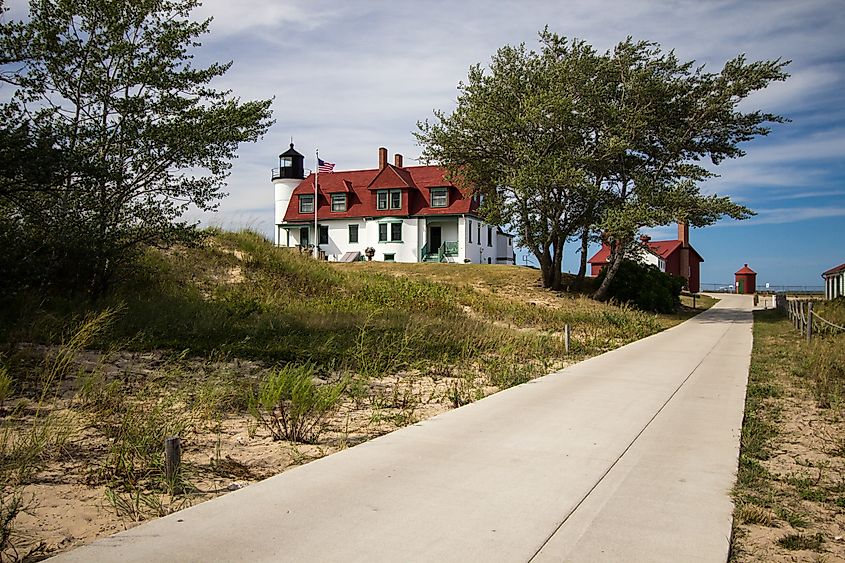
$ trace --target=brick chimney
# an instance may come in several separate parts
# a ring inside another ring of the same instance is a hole
[[[678,238],[681,242],[683,247],[689,247],[689,225],[685,222],[678,222]]]
[[[379,147],[379,170],[383,169],[387,166],[388,156],[388,150],[384,147]]]
[[[394,165],[399,168],[403,168],[403,157],[402,155],[398,153],[394,155]]]
[[[679,269],[680,276],[684,278],[687,282],[687,287],[689,287],[690,271],[690,257],[689,234],[689,225],[685,222],[678,222],[678,239],[681,243],[679,259]]]

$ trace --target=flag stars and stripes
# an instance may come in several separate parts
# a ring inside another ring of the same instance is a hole
[[[318,159],[318,173],[329,173],[333,172],[335,165],[336,164],[325,161],[321,159]]]

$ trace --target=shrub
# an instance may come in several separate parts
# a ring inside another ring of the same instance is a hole
[[[333,385],[318,385],[314,383],[315,365],[311,363],[297,366],[289,364],[272,372],[260,383],[258,395],[251,400],[250,410],[259,422],[271,432],[274,440],[284,439],[296,442],[313,443],[325,429],[328,417],[337,410],[345,384],[341,383]]]
[[[628,260],[624,260],[610,285],[608,296],[622,303],[629,303],[642,310],[660,313],[673,313],[680,304],[680,295],[685,283],[684,279],[660,271],[656,266],[643,264]],[[596,281],[598,285],[603,281],[605,274],[603,269]]]

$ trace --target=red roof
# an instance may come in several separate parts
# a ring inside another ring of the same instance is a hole
[[[663,241],[649,241],[645,243],[649,250],[656,255],[666,260],[681,246],[681,240],[667,240]],[[588,262],[595,265],[602,265],[607,264],[610,253],[610,248],[607,244],[603,244],[601,248]],[[690,246],[691,256],[697,257],[699,262],[705,261],[697,252],[694,248]]]
[[[822,275],[823,276],[831,275],[839,273],[845,271],[845,263],[842,264],[824,272]]]
[[[318,219],[351,218],[388,216],[444,215],[471,214],[477,210],[478,202],[471,197],[467,190],[461,189],[445,179],[446,170],[438,166],[420,166],[398,167],[388,164],[384,169],[356,170],[319,174]],[[310,174],[296,187],[284,218],[285,222],[297,222],[314,221],[313,213],[300,214],[298,196],[314,194],[314,174]],[[397,189],[403,191],[401,209],[378,210],[376,190]],[[445,186],[448,190],[448,207],[430,207],[430,188]],[[347,193],[347,210],[343,212],[332,212],[330,202],[332,193]]]
[[[756,275],[756,272],[755,272],[748,267],[748,264],[745,264],[743,268],[742,268],[736,272],[735,271],[735,275],[743,275],[743,274],[747,275],[752,274]]]

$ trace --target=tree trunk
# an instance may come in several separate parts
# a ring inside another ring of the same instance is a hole
[[[580,263],[578,274],[576,280],[575,287],[579,289],[583,288],[587,267],[587,255],[589,244],[590,227],[588,226],[583,229],[581,236]]]
[[[564,251],[563,245],[559,239],[554,246],[553,269],[551,290],[560,291],[562,288],[562,263]]]
[[[536,258],[537,257],[540,264],[543,283],[543,288],[548,288],[552,287],[553,281],[553,263],[551,255],[550,255],[548,246],[544,246],[542,250],[535,253]]]
[[[609,286],[616,274],[622,262],[624,254],[621,249],[611,253],[609,259],[609,263],[605,268],[605,276],[598,290],[594,293],[593,298],[600,301],[605,301],[608,297]]]

